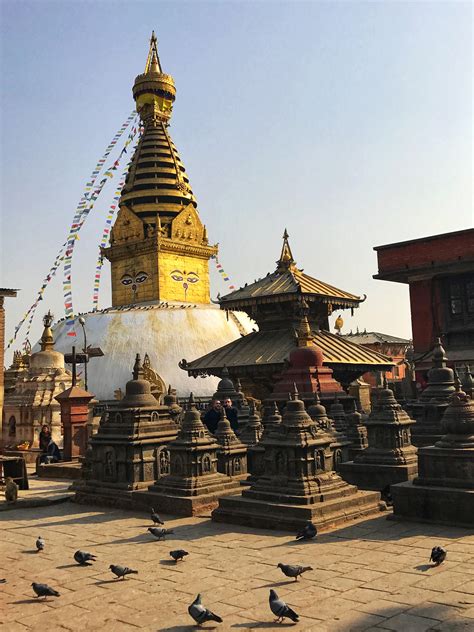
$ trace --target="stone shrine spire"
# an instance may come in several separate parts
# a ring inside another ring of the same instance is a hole
[[[174,77],[163,72],[157,46],[157,39],[153,31],[144,72],[135,78],[132,91],[143,130],[129,169],[119,202],[119,212],[110,236],[110,247],[103,249],[103,253],[112,263],[112,306],[119,306],[159,300],[199,303],[210,303],[209,275],[208,264],[209,258],[217,254],[217,246],[209,246],[206,227],[202,224],[197,209],[197,203],[184,167],[168,130],[176,93]]]

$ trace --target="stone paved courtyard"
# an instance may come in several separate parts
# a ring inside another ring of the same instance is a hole
[[[474,534],[462,529],[387,521],[385,514],[321,536],[314,542],[296,543],[289,533],[263,531],[212,523],[207,517],[175,519],[163,516],[176,533],[163,542],[155,541],[146,530],[150,523],[146,515],[81,506],[68,502],[56,506],[8,511],[1,514],[0,577],[8,581],[0,586],[1,631],[46,630],[194,630],[186,608],[198,592],[202,593],[204,604],[225,619],[223,625],[205,624],[206,629],[232,630],[261,628],[277,630],[294,625],[300,630],[330,631],[387,630],[408,632],[474,630]],[[300,614],[300,624],[275,624],[268,606],[268,595],[271,587]],[[311,565],[314,569],[297,582],[284,577],[276,566],[278,562]],[[60,591],[61,597],[44,602],[33,598],[31,581],[45,582]],[[436,544],[447,546],[448,560],[439,568],[431,568],[428,562],[431,547]],[[139,573],[124,581],[114,580],[108,568],[110,563],[119,563],[137,569]],[[80,567],[73,562],[73,553],[80,548],[98,555],[97,563],[88,567]],[[190,554],[185,562],[173,563],[168,552],[175,548],[185,548]],[[40,534],[46,541],[46,551],[35,554],[35,540]]]

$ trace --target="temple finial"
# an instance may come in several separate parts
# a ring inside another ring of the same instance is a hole
[[[133,368],[133,378],[134,380],[138,380],[140,378],[142,371],[140,355],[138,352],[136,355],[135,362]]]
[[[43,351],[47,349],[54,349],[54,341],[52,332],[51,327],[54,317],[49,309],[47,314],[44,315],[43,320],[44,328],[43,333],[41,339],[41,350]]]
[[[279,260],[277,262],[278,270],[291,269],[295,264],[292,253],[289,243],[289,236],[287,231],[285,227],[283,238],[283,244]]]
[[[162,73],[162,71],[157,49],[157,40],[154,30],[152,33],[150,40],[150,46],[146,64],[145,69],[145,74],[150,73]]]
[[[306,315],[303,315],[301,319],[297,334],[297,339],[298,347],[305,347],[309,346],[312,342],[312,338],[311,329]]]

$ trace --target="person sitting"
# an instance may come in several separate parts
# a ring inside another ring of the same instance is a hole
[[[206,426],[208,430],[211,434],[215,434],[217,429],[218,423],[221,417],[221,410],[222,408],[220,400],[213,399],[210,407],[206,412],[204,416],[203,421]]]
[[[45,454],[41,455],[40,459],[40,463],[45,463],[47,464],[52,463],[56,463],[61,460],[61,454],[58,445],[54,442],[52,438],[51,438],[49,443]]]
[[[49,426],[45,424],[44,426],[43,424],[41,431],[39,435],[39,446],[41,450],[42,453],[46,453],[47,451],[48,446],[51,439],[51,432]]]
[[[226,416],[230,423],[232,429],[236,434],[239,430],[238,417],[238,410],[232,405],[232,401],[230,398],[226,398],[223,403]]]

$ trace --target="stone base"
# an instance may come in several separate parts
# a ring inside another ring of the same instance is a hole
[[[380,496],[379,492],[362,492],[356,491],[352,494],[335,499],[304,505],[286,504],[246,498],[239,496],[220,498],[218,508],[212,512],[212,520],[216,521],[269,529],[278,529],[296,532],[300,528],[310,519],[320,531],[342,526],[353,520],[378,513],[380,510],[379,506]]]
[[[158,513],[165,513],[182,516],[194,516],[199,514],[208,513],[217,507],[220,498],[229,495],[237,495],[240,491],[240,485],[239,481],[233,481],[223,489],[211,493],[203,494],[196,496],[180,496],[162,493],[155,491],[135,491],[132,495],[132,503],[134,507],[149,510],[153,507]]]
[[[404,482],[391,487],[394,513],[393,519],[410,520],[470,528],[474,528],[474,489],[466,489],[415,485],[411,482]]]
[[[339,464],[338,472],[343,479],[349,483],[355,485],[361,489],[368,490],[381,491],[387,486],[411,480],[417,475],[417,462],[407,465],[396,465],[392,466],[361,463],[352,461]]]
[[[438,430],[438,433],[432,432],[428,432],[416,433],[414,430],[415,426],[413,426],[411,433],[411,444],[418,448],[424,447],[433,446],[442,439],[443,433]]]
[[[36,463],[37,458],[43,453],[39,448],[31,448],[27,450],[14,450],[6,448],[2,451],[5,456],[12,456],[17,457],[19,456],[23,458],[27,464]]]
[[[40,478],[52,478],[76,480],[81,479],[82,473],[82,464],[78,461],[66,461],[68,462],[63,462],[51,464],[42,464],[37,466],[36,471]]]

